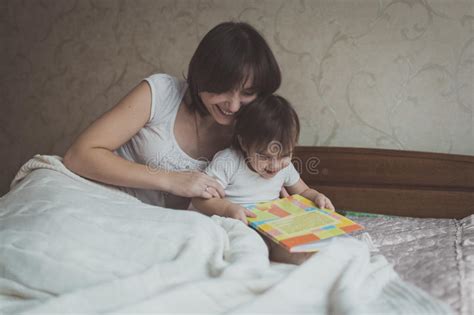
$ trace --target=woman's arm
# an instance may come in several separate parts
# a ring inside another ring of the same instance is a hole
[[[161,176],[153,174],[147,170],[146,166],[128,161],[116,155],[112,152],[125,143],[145,125],[149,117],[151,109],[151,92],[147,82],[141,82],[113,108],[101,116],[82,132],[65,154],[64,163],[70,170],[84,177],[109,184],[136,188],[155,189],[163,189],[165,185],[165,174]]]
[[[84,177],[112,185],[166,191],[177,195],[189,197],[198,196],[209,198],[213,196],[205,189],[208,185],[223,194],[222,188],[215,180],[208,176],[199,172],[171,172],[164,170],[149,170],[146,165],[128,161],[112,152],[125,143],[147,123],[151,110],[151,90],[147,82],[143,81],[131,91],[115,106],[96,120],[85,130],[79,136],[65,154],[64,159],[65,166],[74,172]]]
[[[318,207],[328,209],[335,211],[335,209],[331,202],[329,198],[328,198],[323,194],[307,186],[301,178],[297,183],[291,186],[286,187],[287,191],[291,194],[297,194],[301,195],[306,198],[312,200]]]

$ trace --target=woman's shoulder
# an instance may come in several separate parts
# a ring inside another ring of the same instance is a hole
[[[167,116],[172,114],[178,107],[185,92],[187,87],[186,81],[177,78],[168,74],[162,73],[157,73],[149,76],[144,79],[149,85],[151,90],[152,102],[150,118],[149,123],[154,124],[159,123],[162,119],[166,119]]]
[[[179,80],[175,77],[169,74],[165,73],[153,73],[155,74],[151,74],[147,77],[144,79],[148,79],[154,81],[169,81],[174,82]]]
[[[169,90],[180,90],[185,87],[186,87],[186,82],[166,73],[154,73],[143,79],[148,82],[154,87],[164,91]]]

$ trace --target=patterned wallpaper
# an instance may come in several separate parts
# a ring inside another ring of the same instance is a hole
[[[102,113],[111,107],[145,76],[162,71],[182,78],[190,58],[200,39],[213,25],[226,20],[241,20],[249,22],[262,32],[272,48],[282,68],[283,83],[279,92],[294,104],[302,120],[302,135],[299,143],[307,145],[346,146],[441,152],[474,155],[473,106],[474,99],[474,0],[315,0],[300,1],[284,0],[243,1],[235,0],[116,0],[1,0],[0,5],[0,68],[0,142],[1,148],[0,195],[7,191],[9,183],[21,164],[37,153],[62,155],[78,133]]]

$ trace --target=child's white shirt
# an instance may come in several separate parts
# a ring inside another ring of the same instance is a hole
[[[223,187],[226,194],[225,199],[237,204],[248,204],[273,200],[279,198],[282,186],[291,186],[297,183],[300,178],[299,174],[292,163],[278,172],[274,177],[266,179],[262,177],[248,167],[242,154],[231,148],[227,148],[215,154],[214,158],[205,170],[206,174],[215,178]]]

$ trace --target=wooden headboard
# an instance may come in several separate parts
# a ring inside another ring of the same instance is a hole
[[[417,217],[448,218],[462,218],[474,213],[474,156],[393,150],[354,148],[324,147],[312,147],[298,146],[295,151],[293,162],[301,174],[303,180],[311,187],[327,195],[333,202],[337,209],[394,215]]]

